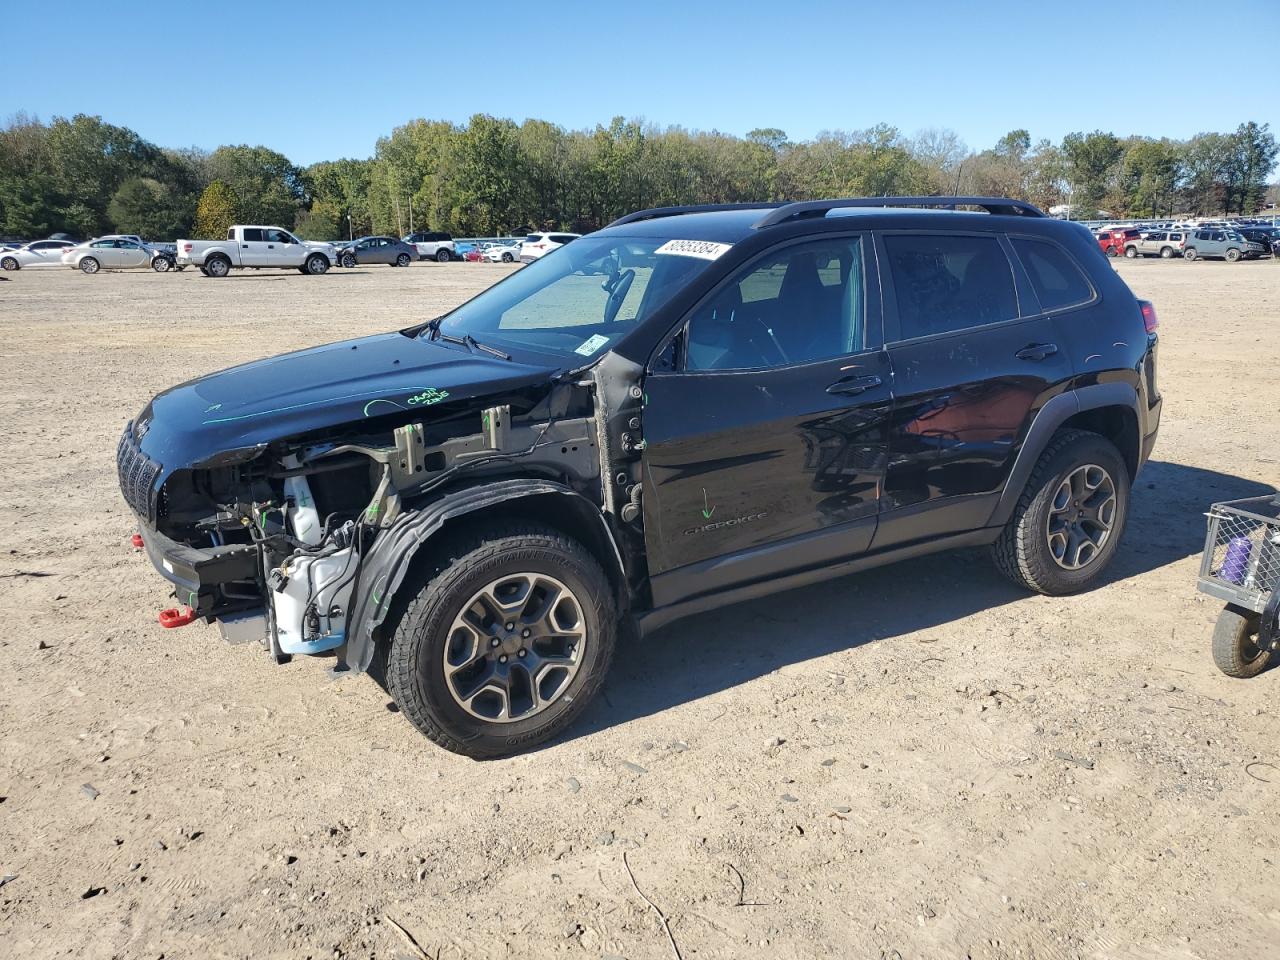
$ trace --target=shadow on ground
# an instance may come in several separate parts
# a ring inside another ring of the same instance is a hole
[[[681,620],[646,638],[621,646],[603,695],[559,742],[569,740],[731,688],[790,664],[944,624],[1027,596],[1000,576],[981,550],[964,550],[905,562]],[[1125,537],[1103,583],[1132,578],[1201,552],[1205,534],[1204,513],[1212,502],[1272,493],[1272,487],[1218,472],[1166,462],[1150,462],[1137,479]],[[1194,580],[1188,579],[1186,590],[1194,590]]]

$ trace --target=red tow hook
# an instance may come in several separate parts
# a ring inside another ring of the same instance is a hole
[[[141,533],[136,533],[132,535],[131,540],[132,546],[137,549],[144,549],[144,542]]]
[[[161,627],[169,629],[185,626],[193,622],[198,616],[190,606],[184,606],[180,608],[170,608],[160,611],[158,615],[158,621]]]

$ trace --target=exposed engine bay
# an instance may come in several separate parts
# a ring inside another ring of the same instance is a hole
[[[446,515],[431,520],[436,504],[521,477],[528,494],[530,481],[590,500],[621,567],[629,566],[622,554],[641,555],[639,457],[644,445],[638,428],[642,394],[633,364],[599,364],[581,381],[560,381],[538,391],[467,403],[431,402],[403,414],[369,418],[221,455],[213,460],[169,473],[159,491],[146,547],[153,561],[177,587],[176,595],[190,610],[183,616],[217,621],[228,642],[261,641],[280,662],[295,654],[317,654],[343,647],[355,631],[361,631],[362,648],[347,664],[363,670],[372,652],[369,635],[383,616],[413,551],[441,525]],[[630,540],[635,549],[618,549],[619,540]]]

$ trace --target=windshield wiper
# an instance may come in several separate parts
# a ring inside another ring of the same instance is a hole
[[[508,361],[512,360],[512,356],[494,347],[479,342],[469,333],[458,336],[452,335],[441,331],[441,323],[444,317],[437,317],[427,322],[424,326],[424,330],[430,333],[432,340],[439,340],[464,346],[471,350],[478,350],[501,359]]]
[[[461,341],[471,348],[476,349],[504,360],[511,361],[512,356],[494,347],[478,342],[471,334],[464,334]]]

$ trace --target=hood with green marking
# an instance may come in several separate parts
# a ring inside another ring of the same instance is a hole
[[[467,348],[393,333],[330,344],[249,363],[183,383],[156,396],[135,421],[135,434],[148,457],[170,470],[197,465],[224,453],[326,428],[421,410],[438,404],[489,396],[545,382],[556,370],[469,352]]]

